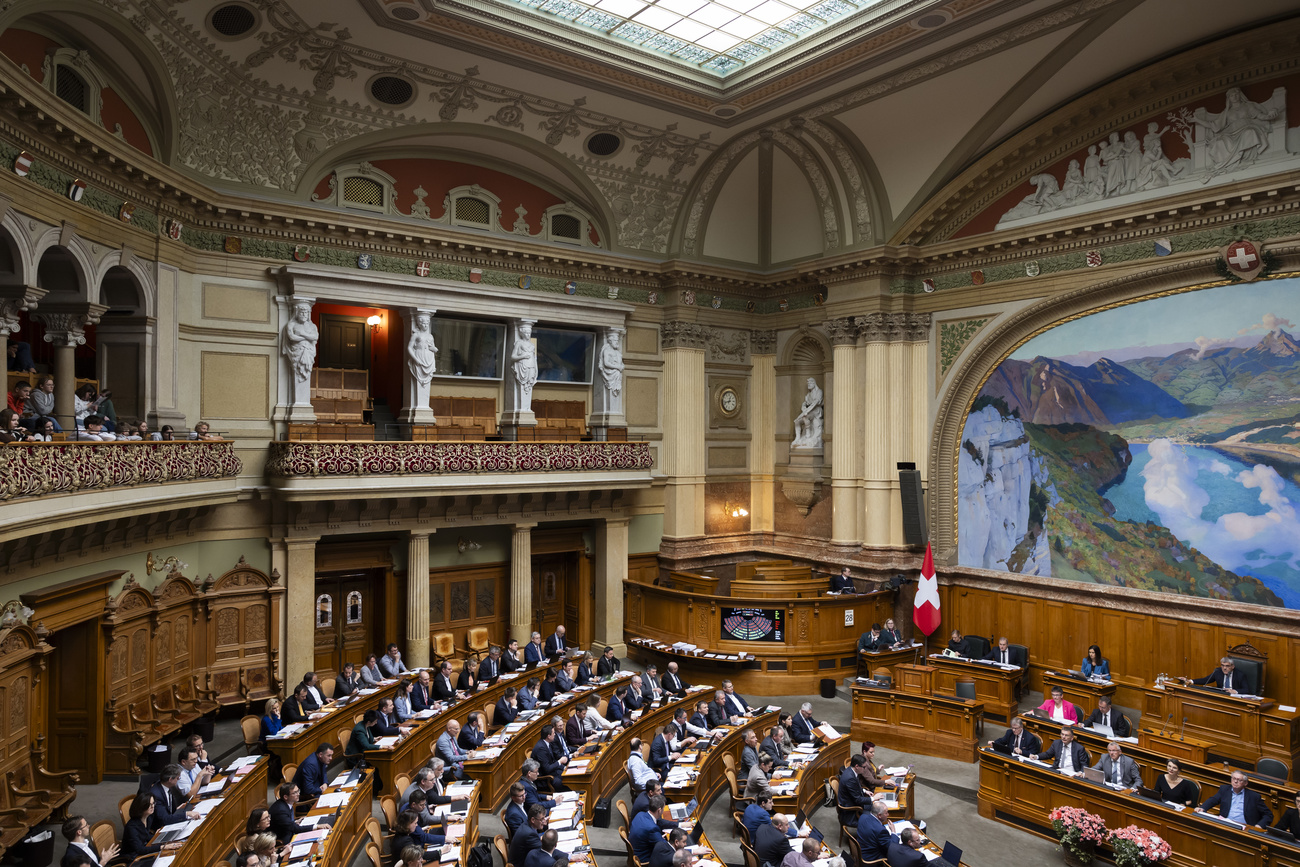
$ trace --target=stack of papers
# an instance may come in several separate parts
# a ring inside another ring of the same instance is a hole
[[[590,759],[586,759],[578,761],[572,762],[565,769],[564,774],[579,774],[587,772],[590,764]]]
[[[348,792],[343,791],[332,792],[321,795],[318,799],[316,805],[317,808],[334,808],[343,806],[348,801]]]
[[[260,757],[255,755],[237,758],[228,765],[228,769],[233,771],[237,769],[256,764]]]
[[[306,858],[310,853],[315,841],[308,842],[294,845],[290,848],[289,858]]]
[[[445,787],[445,794],[454,799],[459,799],[468,798],[473,792],[478,783],[472,782],[458,782],[450,784]]]
[[[205,816],[221,804],[223,799],[215,798],[198,802],[193,809],[201,815],[199,816]]]

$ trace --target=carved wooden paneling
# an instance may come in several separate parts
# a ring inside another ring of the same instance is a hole
[[[495,563],[474,566],[430,570],[430,635],[451,631],[458,648],[466,647],[466,635],[470,627],[484,626],[489,630],[490,641],[499,644],[504,641],[509,620],[509,577],[507,563]]]
[[[210,677],[210,686],[217,694],[217,699],[221,704],[254,703],[278,694],[280,689],[277,673],[279,654],[279,617],[285,588],[280,584],[278,575],[269,576],[251,567],[242,557],[234,568],[206,586],[204,594],[205,617],[211,625],[207,647],[207,671]]]

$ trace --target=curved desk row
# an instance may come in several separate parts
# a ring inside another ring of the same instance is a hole
[[[945,696],[908,693],[896,690],[854,686],[852,690],[852,737],[860,741],[878,742],[899,751],[969,762],[976,761],[978,746],[978,732],[982,722],[984,707],[980,702]]]
[[[244,836],[248,817],[252,809],[266,803],[268,759],[260,757],[243,773],[215,776],[211,782],[216,783],[225,780],[226,784],[221,791],[208,798],[200,799],[195,791],[189,800],[192,804],[217,799],[221,801],[208,812],[199,825],[173,854],[172,867],[210,867],[223,862],[239,838]],[[154,843],[160,842],[155,834]],[[165,830],[175,826],[163,826]]]
[[[741,661],[722,661],[696,656],[682,663],[685,680],[718,684],[724,679],[732,680],[738,692],[762,696],[817,693],[820,679],[840,680],[856,674],[858,663],[857,641],[864,628],[892,616],[893,591],[859,595],[777,599],[753,597],[718,596],[673,589],[629,580],[624,582],[625,637],[629,642],[629,654],[643,663],[663,664],[666,655],[633,642],[640,637],[669,645],[686,642],[708,653],[725,655],[752,654],[755,658]]]

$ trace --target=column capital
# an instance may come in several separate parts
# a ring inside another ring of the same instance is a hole
[[[85,344],[85,328],[89,325],[98,324],[102,315],[108,310],[108,306],[86,302],[63,303],[47,304],[32,315],[45,324],[45,341],[61,347],[73,347]]]
[[[310,537],[297,537],[285,538],[283,541],[286,550],[298,550],[306,548],[314,548],[320,540],[320,536],[314,536]]]
[[[611,516],[603,519],[606,526],[609,527],[613,527],[626,526],[630,524],[631,517],[626,516]]]
[[[824,324],[833,346],[852,345],[856,344],[858,336],[858,326],[852,317],[830,319]]]
[[[929,340],[932,317],[930,313],[906,313],[903,327],[904,339],[910,342],[925,342]]]
[[[6,335],[15,333],[21,328],[20,313],[31,313],[37,309],[39,300],[47,294],[47,290],[23,285],[14,285],[10,286],[0,286],[0,334]]]
[[[704,327],[695,322],[673,320],[664,323],[661,330],[661,346],[662,350],[679,349],[691,349],[704,350],[707,345],[707,334]]]
[[[751,330],[750,334],[751,348],[751,355],[774,355],[776,351],[777,335],[775,330]]]
[[[414,540],[422,538],[427,539],[432,535],[436,533],[436,529],[429,529],[425,530],[413,530],[409,531],[409,539]]]
[[[529,531],[539,525],[537,522],[517,522],[512,525],[513,531],[517,534],[524,531]]]

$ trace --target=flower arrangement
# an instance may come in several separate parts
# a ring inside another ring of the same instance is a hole
[[[1085,863],[1092,861],[1094,848],[1107,838],[1107,830],[1102,818],[1081,808],[1071,807],[1057,807],[1052,810],[1049,817],[1063,849],[1075,858]]]
[[[1116,867],[1144,867],[1165,861],[1170,857],[1172,851],[1169,844],[1152,831],[1132,825],[1110,832],[1108,841],[1114,851]]]

